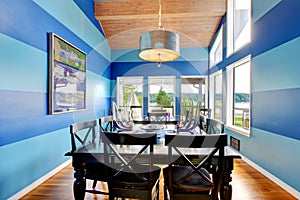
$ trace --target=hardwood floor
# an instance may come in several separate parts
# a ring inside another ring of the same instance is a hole
[[[241,160],[235,160],[235,168],[233,171],[232,178],[233,194],[232,199],[235,200],[295,200],[295,198],[263,175],[243,161]],[[26,195],[21,200],[69,200],[73,199],[73,194],[72,190],[73,184],[73,170],[71,164],[46,181],[41,185]],[[87,200],[108,200],[108,195],[97,195],[86,193],[85,198]],[[108,190],[105,184],[97,183],[97,188],[103,190]],[[91,188],[91,181],[87,181],[87,188]],[[163,199],[163,192],[160,193],[160,199]],[[161,191],[162,191],[162,184],[161,185]]]

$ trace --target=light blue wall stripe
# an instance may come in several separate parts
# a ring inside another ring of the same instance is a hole
[[[84,40],[94,49],[95,49],[108,60],[111,60],[110,49],[107,41],[97,28],[93,24],[81,11],[79,7],[71,0],[63,0],[65,1],[57,0],[46,1],[44,0],[33,0],[46,11],[72,31],[73,33],[77,35]]]
[[[93,97],[110,97],[110,80],[104,77],[102,77],[96,74],[97,73],[89,72],[88,70],[87,75],[87,95]]]
[[[252,6],[253,14],[253,18],[252,18],[254,22],[256,21],[263,16],[270,10],[279,3],[282,1],[280,0],[260,0],[258,1],[253,1]]]
[[[300,188],[300,184],[299,179],[295,178],[295,174],[299,174],[300,159],[292,159],[292,165],[291,162],[291,158],[298,158],[300,150],[300,140],[293,139],[269,132],[258,129],[252,128],[251,131],[251,137],[246,137],[229,130],[226,130],[226,132],[235,137],[241,140],[241,154],[245,154],[243,153],[246,152],[246,156],[252,161],[272,174],[276,175],[278,178],[287,183],[294,188]]]
[[[16,191],[19,191],[25,187],[50,171],[70,158],[64,156],[63,152],[65,153],[71,150],[69,128],[65,128],[60,130],[39,136],[0,147],[0,158],[1,160],[0,171],[6,173],[0,173],[0,199],[7,199],[7,197],[14,195]]]
[[[297,38],[253,58],[252,63],[252,88],[253,92],[258,91],[275,90],[291,88],[300,88],[300,77],[299,79],[300,69],[299,65],[300,61],[300,37]]]
[[[1,72],[0,75],[0,89],[9,90],[15,90],[37,92],[47,92],[47,54],[39,49],[32,47],[24,43],[18,41],[0,33],[0,52],[1,50],[0,59]]]

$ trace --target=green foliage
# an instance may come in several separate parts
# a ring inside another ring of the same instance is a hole
[[[161,87],[159,91],[159,92],[156,97],[156,99],[155,99],[158,105],[163,106],[170,106],[171,104],[171,100],[170,100],[168,95]]]

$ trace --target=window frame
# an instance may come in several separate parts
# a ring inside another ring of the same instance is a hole
[[[222,95],[221,103],[222,107],[221,108],[221,119],[219,120],[223,121],[224,117],[223,107],[224,107],[223,90],[223,72],[222,70],[218,70],[218,71],[210,75],[210,107],[212,111],[211,113],[211,117],[215,118],[215,103],[216,87],[216,83],[215,81],[217,76],[221,76],[221,92],[222,90],[221,97]]]
[[[150,89],[151,83],[151,79],[154,80],[164,80],[168,79],[173,81],[173,86],[169,89],[173,89],[174,96],[173,99],[172,111],[169,111],[171,115],[171,116],[175,116],[176,114],[176,77],[174,76],[148,76],[148,89],[147,96],[148,102],[148,106],[147,110],[150,111],[151,111],[150,100],[151,100],[150,95]]]
[[[249,40],[245,42],[237,47],[235,38],[234,37],[236,29],[235,28],[236,19],[235,18],[235,10],[236,12],[235,5],[236,4],[235,1],[237,0],[228,0],[227,3],[227,18],[226,16],[227,28],[226,26],[227,32],[226,53],[226,57],[228,57],[230,56],[250,43],[251,43],[251,32],[252,26],[251,28],[252,22],[252,14],[251,16],[252,8],[252,0],[248,0],[250,5],[249,10],[249,21],[246,25],[246,26],[244,27],[249,26]]]
[[[226,128],[237,132],[243,135],[250,137],[251,135],[251,80],[252,62],[251,55],[249,55],[245,57],[228,66],[227,65],[226,72],[227,86],[226,111],[227,109],[226,116]],[[234,119],[233,121],[234,113],[234,68],[238,67],[247,63],[249,62],[250,68],[249,81],[250,79],[249,104],[249,129],[246,129],[242,127],[234,125]]]
[[[122,98],[122,101],[121,99],[121,95],[123,95],[123,92],[121,88],[124,84],[120,82],[123,82],[127,80],[133,80],[140,83],[142,85],[141,89],[142,97],[143,97],[144,93],[144,77],[142,76],[123,76],[121,77],[117,77],[116,97],[116,101],[117,105],[121,108],[125,108],[127,106],[125,101],[124,103]],[[142,99],[141,107],[141,111],[140,115],[143,116],[143,98]]]
[[[215,40],[210,51],[209,55],[210,59],[209,60],[210,64],[210,68],[211,68],[216,65],[223,61],[223,40],[224,34],[223,29],[223,25],[222,25],[218,32]],[[214,55],[216,55],[218,53],[222,54],[220,56],[220,60],[216,60]],[[219,48],[220,48],[220,52],[219,52]],[[213,57],[214,59],[212,59]]]

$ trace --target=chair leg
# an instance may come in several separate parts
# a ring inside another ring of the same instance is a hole
[[[115,198],[111,195],[109,195],[109,200],[114,200]]]
[[[97,182],[96,178],[93,182],[92,188],[95,189],[96,187]]]

